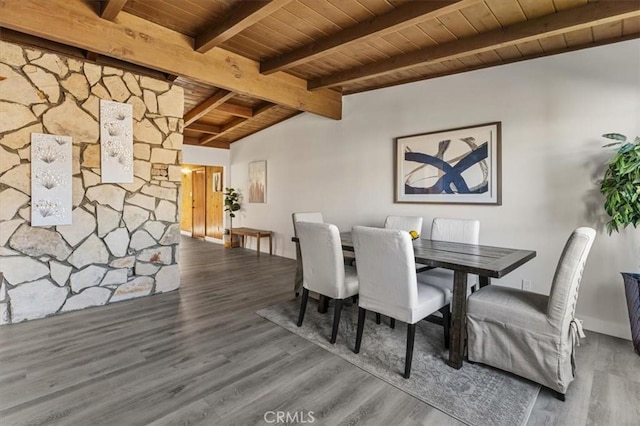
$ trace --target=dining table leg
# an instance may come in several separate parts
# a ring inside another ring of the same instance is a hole
[[[479,284],[480,288],[481,288],[485,287],[491,284],[491,277],[481,276],[479,278]]]
[[[464,353],[464,347],[466,311],[467,293],[467,272],[455,270],[454,277],[452,301],[451,325],[450,330],[450,344],[448,365],[456,369],[462,368]]]

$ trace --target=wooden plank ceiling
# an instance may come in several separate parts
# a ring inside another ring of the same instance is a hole
[[[5,0],[0,3],[0,27],[12,30],[82,49],[91,61],[121,60],[163,75],[185,89],[185,143],[227,148],[234,141],[305,111],[336,119],[341,117],[341,95],[354,93],[555,54],[640,37],[640,1],[608,0],[471,0],[447,1],[365,0],[105,0]]]

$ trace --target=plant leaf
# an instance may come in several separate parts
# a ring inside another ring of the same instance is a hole
[[[627,143],[623,145],[618,151],[619,154],[623,154],[628,152],[634,149],[635,147],[635,145],[631,143]]]
[[[603,134],[602,137],[609,139],[621,141],[626,141],[627,139],[628,138],[624,135],[617,133],[605,133],[607,134]]]
[[[611,142],[613,143],[609,143],[605,145],[603,145],[603,148],[611,147],[612,146],[619,145],[622,143],[620,142]]]
[[[640,137],[636,137],[633,143],[626,143],[626,136],[615,133],[602,135],[616,141],[605,146],[622,145],[614,154],[609,162],[608,167],[600,184],[600,191],[605,196],[604,209],[610,217],[607,227],[608,233],[618,232],[630,225],[635,226],[640,223],[640,168]]]

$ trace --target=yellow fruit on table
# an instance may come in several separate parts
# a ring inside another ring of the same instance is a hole
[[[417,231],[413,230],[412,229],[409,233],[412,239],[414,240],[420,237],[419,236],[419,235]]]

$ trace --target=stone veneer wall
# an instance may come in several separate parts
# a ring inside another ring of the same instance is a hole
[[[162,81],[9,43],[0,42],[0,267],[5,276],[0,289],[0,324],[12,323],[178,289],[180,282],[178,263],[179,224],[178,213],[184,98],[182,88]],[[73,223],[66,226],[30,227],[30,136],[33,132],[73,136]],[[130,103],[133,107],[134,151],[134,184],[100,184],[99,99]]]

